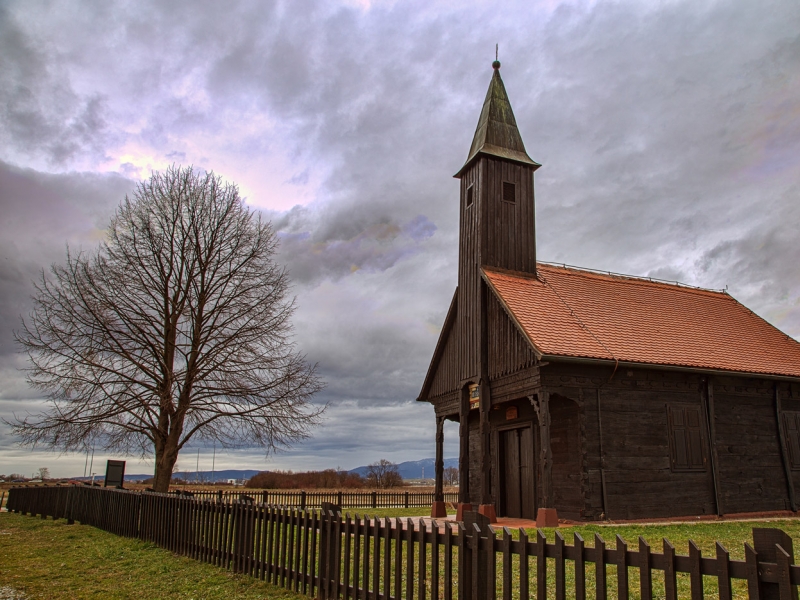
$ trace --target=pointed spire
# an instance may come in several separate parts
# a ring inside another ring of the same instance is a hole
[[[499,70],[501,65],[496,59],[492,64],[493,74],[485,100],[467,160],[455,177],[459,178],[476,157],[480,154],[490,155],[520,163],[530,165],[535,169],[541,166],[530,158],[526,153]]]

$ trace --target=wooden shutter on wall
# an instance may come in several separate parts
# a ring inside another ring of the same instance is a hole
[[[674,471],[706,471],[707,460],[703,431],[703,421],[701,417],[701,408],[697,406],[672,404],[667,406],[669,433],[671,466]]]
[[[785,440],[788,450],[789,457],[792,469],[800,469],[800,412],[788,411],[782,412]]]

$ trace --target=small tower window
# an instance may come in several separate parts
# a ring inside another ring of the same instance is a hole
[[[503,182],[502,199],[507,202],[514,203],[516,200],[516,187],[514,183],[510,182]]]
[[[466,195],[466,207],[468,207],[472,205],[473,201],[473,185],[471,185],[467,188]]]

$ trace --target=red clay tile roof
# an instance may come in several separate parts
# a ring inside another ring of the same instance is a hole
[[[726,293],[549,265],[539,263],[538,278],[526,274],[484,269],[484,277],[506,309],[538,352],[545,355],[604,359],[631,362],[800,377],[800,344],[753,313]]]

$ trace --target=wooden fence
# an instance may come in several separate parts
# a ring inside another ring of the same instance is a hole
[[[341,491],[317,492],[299,491],[258,490],[243,488],[236,490],[202,490],[195,489],[187,490],[189,494],[198,499],[224,501],[237,501],[241,495],[246,495],[261,503],[278,506],[300,508],[301,510],[319,508],[325,503],[332,503],[344,509],[357,508],[429,508],[434,500],[434,492],[415,492]],[[458,492],[445,492],[443,501],[454,503],[458,501]]]
[[[794,565],[791,538],[777,529],[753,529],[754,545],[745,544],[745,561],[732,560],[724,547],[717,542],[715,556],[707,557],[690,541],[688,555],[679,555],[665,538],[661,552],[654,552],[641,537],[635,550],[617,535],[613,549],[597,534],[592,548],[576,533],[570,546],[558,530],[550,544],[540,530],[531,537],[523,530],[512,532],[504,527],[501,532],[479,522],[481,516],[471,513],[465,524],[406,519],[371,519],[326,511],[285,508],[247,502],[219,502],[171,495],[77,486],[67,487],[14,488],[10,491],[7,508],[15,512],[78,521],[121,535],[148,540],[172,551],[318,598],[404,599],[526,599],[607,598],[610,590],[617,598],[704,598],[704,592],[725,599],[736,597],[795,599],[800,578],[800,566]]]

